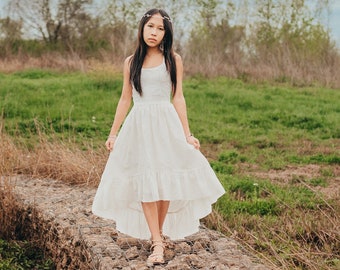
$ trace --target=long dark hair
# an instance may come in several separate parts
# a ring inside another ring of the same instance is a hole
[[[141,71],[142,67],[147,51],[147,45],[144,40],[143,36],[143,32],[145,24],[149,21],[152,15],[159,13],[163,18],[163,22],[164,26],[165,34],[162,41],[163,47],[163,53],[167,70],[170,74],[170,76],[172,83],[173,94],[175,94],[177,83],[176,70],[176,66],[174,52],[172,47],[173,41],[173,32],[172,23],[168,14],[164,10],[160,9],[151,9],[145,13],[141,20],[140,19],[138,34],[138,44],[134,54],[133,55],[131,60],[130,71],[130,80],[133,84],[134,87],[139,94],[142,95],[141,78]]]

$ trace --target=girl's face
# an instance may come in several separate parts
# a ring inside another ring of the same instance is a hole
[[[163,17],[158,13],[154,14],[144,26],[143,33],[143,38],[146,44],[150,47],[157,47],[162,41],[165,34],[165,31],[163,21]]]

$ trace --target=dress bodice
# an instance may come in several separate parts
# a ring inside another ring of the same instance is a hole
[[[160,102],[169,101],[172,87],[172,85],[169,73],[166,68],[165,62],[163,60],[162,64],[158,66],[149,68],[142,68],[141,73],[141,78],[142,96],[136,91],[133,86],[133,97],[134,103],[145,102]]]

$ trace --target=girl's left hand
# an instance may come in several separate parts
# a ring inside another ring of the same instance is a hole
[[[198,139],[191,135],[192,136],[190,136],[186,138],[187,142],[195,147],[195,149],[199,150],[198,149],[200,148],[200,144]]]
[[[113,149],[116,138],[117,137],[109,137],[105,143],[106,148],[110,151],[114,150]]]

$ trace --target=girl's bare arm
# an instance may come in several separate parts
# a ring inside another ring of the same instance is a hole
[[[122,92],[117,106],[115,115],[113,123],[111,128],[109,137],[106,143],[107,149],[112,150],[115,139],[120,127],[124,120],[130,107],[132,98],[132,86],[129,79],[130,72],[129,61],[130,57],[128,57],[124,62],[123,77],[124,75]]]
[[[200,145],[198,139],[197,139],[191,134],[188,121],[187,114],[186,104],[183,92],[182,84],[183,76],[183,65],[181,57],[177,54],[175,56],[176,61],[177,77],[177,82],[176,91],[172,101],[176,111],[179,117],[182,124],[185,135],[188,143],[193,145],[196,149],[199,149]]]

